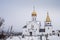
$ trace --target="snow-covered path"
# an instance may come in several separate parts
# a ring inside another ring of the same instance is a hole
[[[60,37],[56,36],[49,36],[48,39],[51,40],[60,40]],[[10,37],[5,40],[21,40],[19,37],[15,36],[11,37],[13,38]],[[46,40],[44,37],[43,40]],[[26,39],[21,39],[24,40]]]

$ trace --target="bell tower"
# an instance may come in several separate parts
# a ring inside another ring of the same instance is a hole
[[[48,33],[48,34],[52,32],[52,27],[51,20],[49,16],[49,15],[48,11],[47,14],[45,24],[44,26],[46,30],[45,29],[46,33]]]
[[[51,22],[48,12],[47,13],[47,18],[46,16],[45,26],[52,26],[51,23]]]

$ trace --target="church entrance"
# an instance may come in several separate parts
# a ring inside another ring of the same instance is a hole
[[[30,36],[32,36],[32,32],[30,32]]]

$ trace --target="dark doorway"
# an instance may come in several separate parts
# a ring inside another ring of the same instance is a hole
[[[32,36],[32,32],[30,32],[30,36]]]

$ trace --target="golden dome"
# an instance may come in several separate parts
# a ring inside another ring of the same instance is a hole
[[[47,13],[46,22],[50,22],[51,21],[49,15],[47,11]]]
[[[36,12],[34,10],[32,13],[32,16],[37,16]]]

